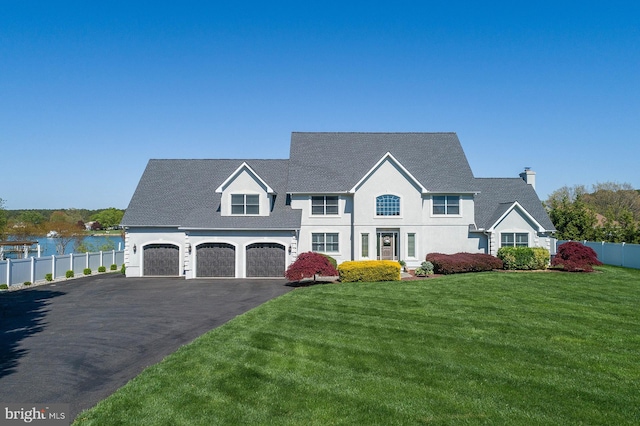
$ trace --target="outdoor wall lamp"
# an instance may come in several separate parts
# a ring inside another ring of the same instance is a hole
[[[135,244],[133,246],[133,253],[135,254],[137,250],[137,248]]]

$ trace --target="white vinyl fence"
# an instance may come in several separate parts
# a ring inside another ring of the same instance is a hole
[[[52,274],[53,279],[66,277],[66,271],[72,270],[75,276],[82,275],[85,268],[90,268],[92,272],[96,272],[100,266],[105,266],[109,270],[111,265],[115,264],[120,268],[124,263],[124,251],[119,251],[113,250],[104,252],[60,255],[55,255],[38,258],[34,257],[23,259],[8,259],[4,261],[0,261],[0,284],[16,285],[28,281],[33,283],[45,280],[46,274]]]
[[[599,260],[606,265],[621,266],[631,268],[640,269],[640,245],[638,244],[614,243],[581,241],[581,243],[593,249],[597,254]],[[561,240],[557,240],[557,246],[567,241]]]

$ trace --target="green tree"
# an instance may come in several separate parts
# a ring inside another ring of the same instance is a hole
[[[108,208],[97,213],[91,216],[91,220],[99,222],[102,226],[106,228],[110,228],[117,227],[120,223],[124,214],[124,211],[119,209],[113,208]]]
[[[26,224],[30,224],[38,226],[43,224],[46,220],[45,216],[38,212],[33,210],[22,211],[18,217],[18,221]]]
[[[597,233],[596,229],[597,221],[595,213],[586,206],[582,199],[583,195],[577,195],[572,203],[567,195],[559,200],[555,199],[549,202],[550,208],[549,215],[557,231],[556,235],[558,239],[573,240],[595,240]]]

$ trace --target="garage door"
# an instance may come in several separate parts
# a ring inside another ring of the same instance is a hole
[[[284,277],[285,267],[285,247],[279,244],[271,243],[257,243],[248,246],[246,254],[247,273],[247,277]]]
[[[235,247],[229,244],[219,243],[208,243],[197,246],[196,253],[197,260],[196,265],[196,273],[197,277],[235,277],[235,266],[236,260],[235,251]]]
[[[177,246],[168,244],[152,244],[144,247],[143,256],[144,267],[143,270],[143,275],[148,276],[176,276],[180,275],[179,258],[179,249]]]

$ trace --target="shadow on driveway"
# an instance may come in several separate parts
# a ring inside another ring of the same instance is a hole
[[[36,292],[32,291],[26,291],[6,292],[0,295],[0,379],[5,376],[14,373],[21,357],[25,356],[28,350],[20,346],[21,341],[44,330],[44,319],[49,309],[51,299],[64,293],[57,291],[45,290]]]
[[[0,295],[1,317],[1,336],[0,401],[20,403],[69,403],[71,408],[71,418],[108,396],[147,367],[156,363],[202,334],[269,300],[292,290],[284,280],[261,280],[221,279],[187,280],[175,278],[126,278],[119,274],[102,274],[13,292]]]

